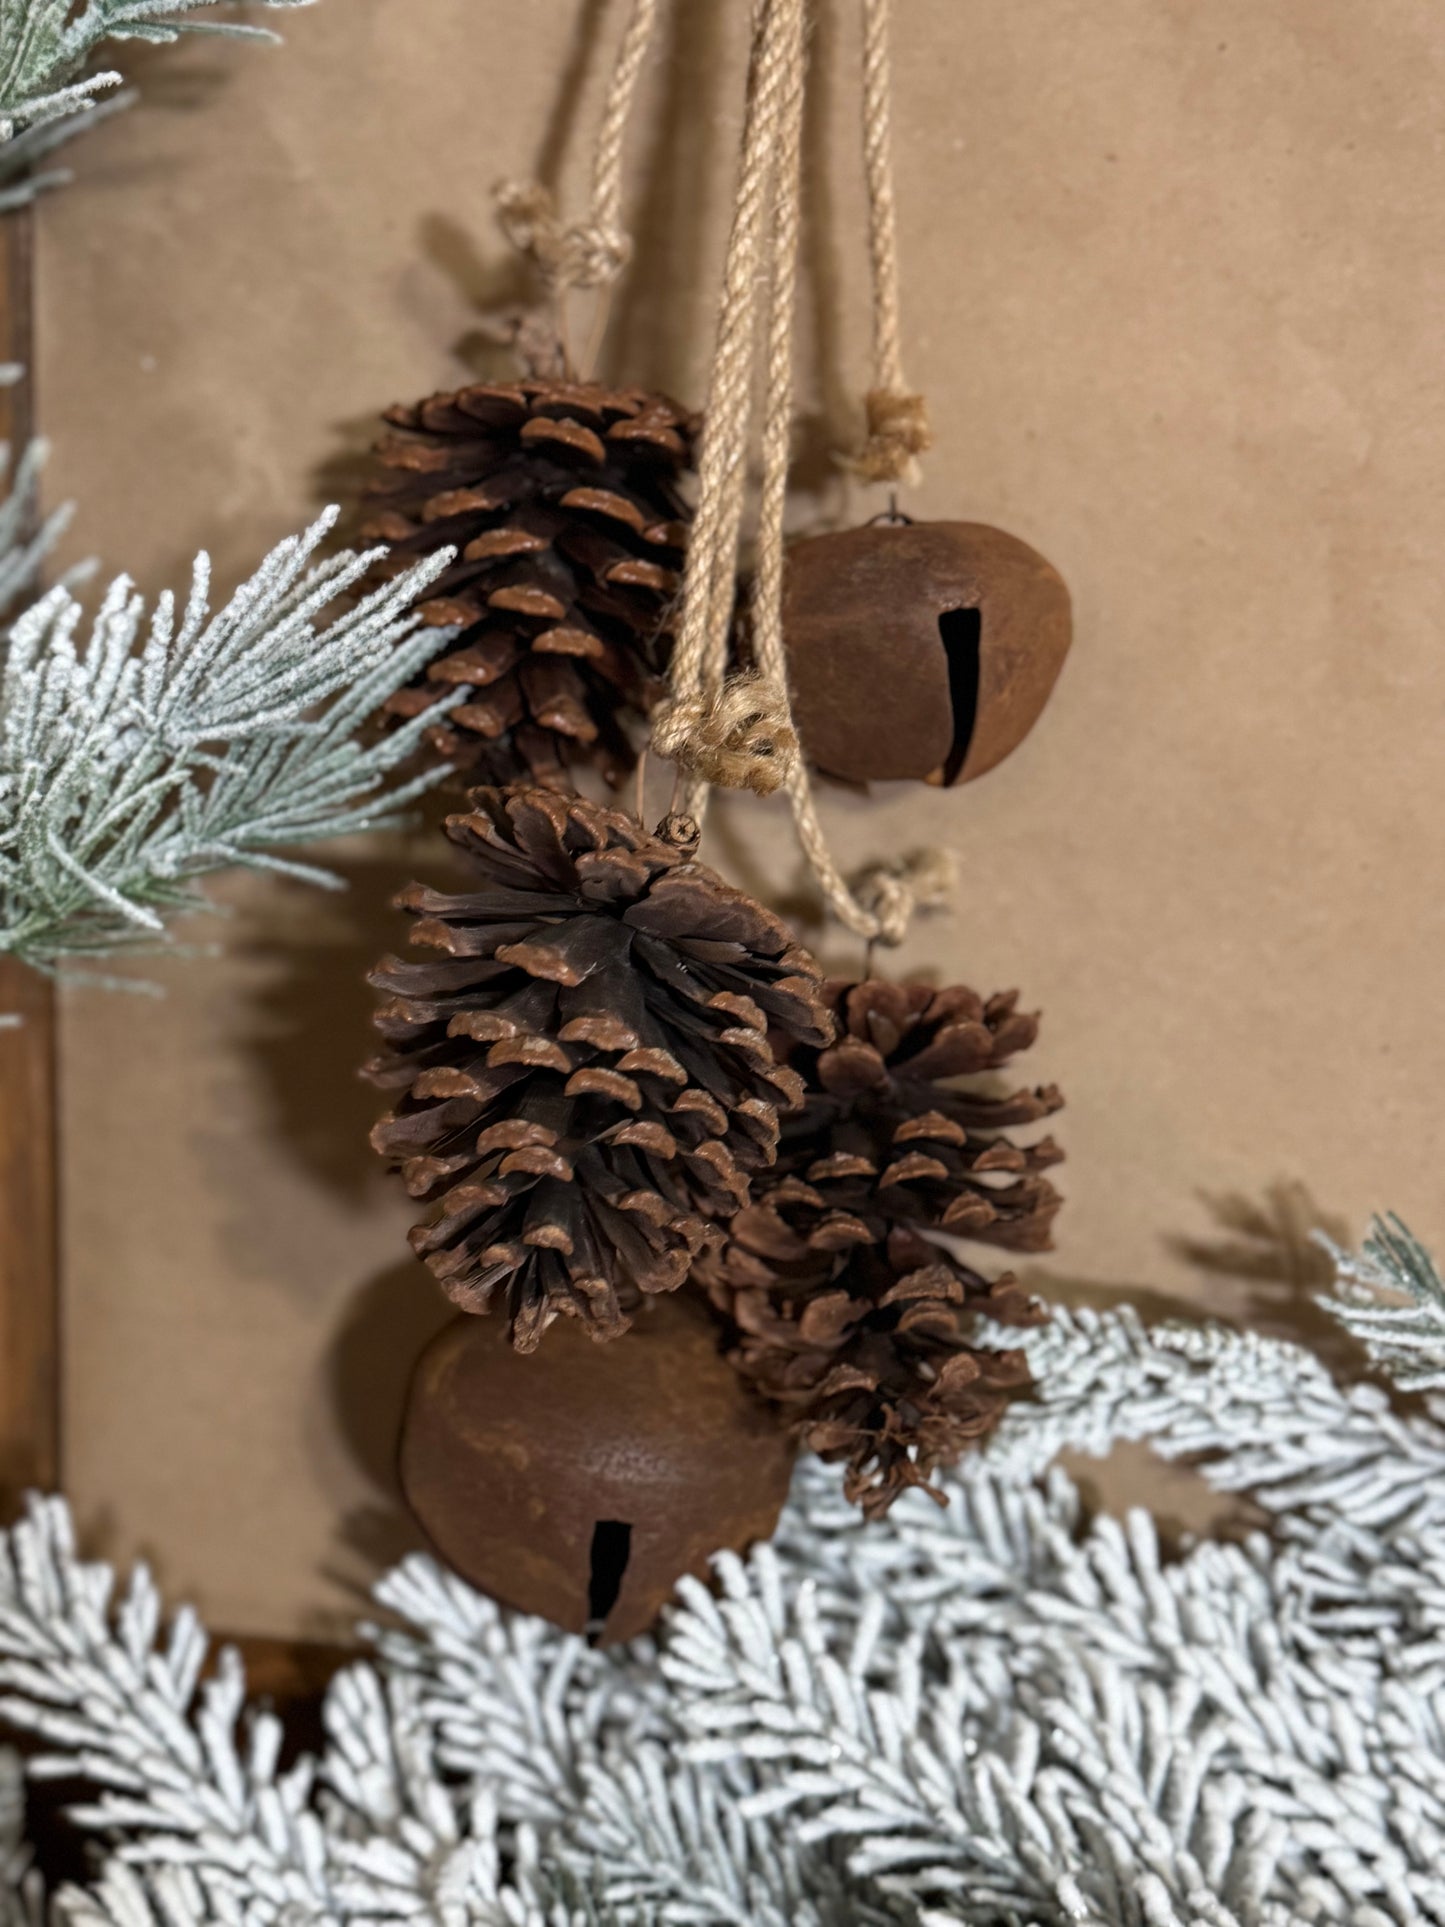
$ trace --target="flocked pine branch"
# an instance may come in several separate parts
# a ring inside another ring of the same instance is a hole
[[[87,1775],[96,1790],[78,1814],[107,1852],[96,1885],[57,1896],[58,1919],[98,1927],[270,1927],[428,1920],[444,1927],[945,1927],[1442,1927],[1445,1915],[1445,1560],[1440,1471],[1445,1399],[1397,1416],[1376,1388],[1339,1387],[1297,1347],[1204,1327],[1150,1334],[1129,1314],[1070,1317],[1024,1341],[1059,1373],[1036,1408],[1017,1407],[999,1444],[947,1478],[945,1512],[910,1494],[879,1524],[860,1521],[831,1470],[808,1464],[774,1543],[746,1561],[722,1559],[716,1593],[693,1582],[654,1643],[605,1652],[501,1609],[418,1555],[383,1582],[377,1665],[348,1668],[329,1691],[321,1755],[279,1773],[275,1721],[244,1713],[234,1658],[201,1685],[204,1640],[189,1614],[167,1628],[143,1573],[118,1601],[108,1572],[77,1561],[63,1508],[48,1501],[0,1542],[0,1714],[41,1738],[33,1772]],[[1233,1489],[1250,1470],[1279,1530],[1166,1558],[1146,1515],[1091,1520],[1063,1472],[1032,1476],[1064,1441],[1095,1451],[1141,1427],[1164,1454],[1205,1451],[1204,1474]]]
[[[1320,1300],[1402,1391],[1413,1392],[1445,1390],[1445,1282],[1429,1253],[1394,1215],[1375,1219],[1360,1254],[1347,1253],[1322,1234],[1316,1234],[1336,1265],[1336,1291]]]
[[[756,1804],[808,1844],[845,1842],[853,1875],[942,1922],[1090,1922],[1107,1927],[1292,1927],[1300,1921],[1419,1927],[1445,1920],[1445,1532],[1445,1400],[1401,1420],[1375,1387],[1340,1388],[1299,1348],[1203,1326],[1148,1333],[1131,1313],[1082,1314],[1025,1339],[1043,1397],[1012,1412],[997,1446],[950,1480],[950,1512],[900,1505],[886,1532],[860,1530],[836,1492],[823,1492],[747,1565],[724,1559],[722,1601],[692,1583],[662,1658],[698,1763],[752,1761],[773,1779]],[[1204,1476],[1227,1490],[1248,1489],[1277,1515],[1280,1540],[1203,1546],[1171,1565],[1145,1513],[1085,1526],[1076,1488],[1055,1470],[1041,1490],[1027,1482],[1064,1444],[1089,1453],[1141,1436],[1166,1456],[1205,1452]]]
[[[1119,1440],[1145,1441],[1166,1458],[1207,1455],[1207,1477],[1220,1491],[1249,1492],[1258,1504],[1307,1530],[1331,1530],[1344,1516],[1370,1529],[1440,1531],[1445,1525],[1445,1425],[1427,1413],[1408,1420],[1392,1411],[1386,1394],[1375,1384],[1337,1385],[1320,1361],[1303,1348],[1210,1324],[1168,1324],[1149,1328],[1127,1307],[1115,1311],[1062,1313],[1024,1341],[1036,1383],[1037,1398],[1008,1412],[991,1459],[1021,1478],[1036,1476],[1065,1448],[1101,1457]]]
[[[460,1803],[434,1771],[429,1734],[415,1716],[414,1693],[404,1678],[389,1686],[364,1666],[345,1671],[332,1686],[325,1714],[331,1742],[322,1763],[307,1757],[280,1770],[282,1731],[273,1714],[245,1712],[243,1669],[234,1651],[221,1651],[212,1678],[201,1680],[209,1644],[194,1615],[184,1610],[166,1627],[154,1583],[141,1567],[118,1598],[109,1569],[77,1560],[67,1510],[56,1501],[36,1501],[5,1540],[0,1585],[0,1716],[30,1729],[41,1744],[27,1764],[33,1778],[84,1776],[95,1792],[73,1811],[77,1824],[120,1844],[97,1893],[62,1896],[62,1918],[167,1920],[284,1923],[339,1921],[364,1912],[374,1919],[404,1918],[452,1895],[472,1909],[462,1919],[488,1919],[501,1869],[485,1800]]]
[[[41,968],[168,938],[167,918],[205,905],[196,880],[232,864],[272,868],[325,884],[329,875],[284,853],[297,844],[394,823],[402,806],[437,779],[433,771],[386,790],[386,777],[414,751],[419,732],[411,725],[367,743],[359,732],[387,694],[414,674],[435,647],[408,609],[437,571],[431,560],[332,616],[327,606],[358,587],[375,557],[349,553],[316,560],[336,513],[328,510],[309,530],[280,544],[222,609],[211,612],[209,558],[198,557],[184,608],[164,594],[149,617],[126,577],[112,584],[87,632],[82,608],[64,585],[50,592],[13,622],[0,678],[0,949]]]
[[[170,43],[187,31],[274,41],[278,37],[265,29],[211,17],[211,9],[233,5],[233,0],[0,0],[0,211],[26,202],[42,189],[62,183],[69,176],[60,170],[37,176],[31,171],[36,162],[97,118],[108,90],[120,86],[122,75],[113,69],[91,65],[107,42],[130,40]],[[270,9],[311,4],[310,0],[256,0]]]
[[[30,205],[43,193],[69,184],[75,178],[69,167],[48,165],[52,156],[78,134],[92,130],[103,121],[125,111],[139,99],[136,89],[127,88],[92,99],[82,110],[17,128],[11,136],[0,140],[0,215]]]
[[[389,1677],[413,1681],[418,1710],[434,1734],[437,1764],[469,1786],[485,1788],[505,1842],[547,1843],[528,1892],[586,1898],[608,1923],[731,1923],[734,1927],[861,1927],[898,1917],[861,1894],[832,1854],[800,1854],[765,1823],[743,1812],[762,1784],[746,1762],[700,1772],[679,1759],[681,1733],[659,1677],[652,1640],[600,1654],[538,1620],[501,1609],[425,1556],[410,1557],[380,1584],[377,1597],[398,1624],[367,1628]]]
[[[40,481],[49,453],[48,443],[35,439],[23,450],[0,508],[0,621],[12,613],[20,599],[35,588],[42,566],[69,525],[74,511],[68,503],[42,517],[39,503]],[[0,364],[0,386],[9,387],[23,379],[25,369],[15,364]],[[7,443],[0,442],[0,484],[9,477],[12,451]],[[73,572],[68,579],[73,582],[85,569]]]

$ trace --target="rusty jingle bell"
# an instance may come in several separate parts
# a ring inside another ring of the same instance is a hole
[[[1072,630],[1069,592],[1057,571],[1027,543],[988,525],[961,522],[915,523],[899,519],[800,540],[788,552],[784,587],[783,628],[795,722],[807,757],[820,771],[850,781],[917,779],[947,786],[970,780],[1001,762],[1028,734],[1044,708],[1070,644]]]
[[[499,1601],[605,1643],[631,1638],[650,1627],[683,1574],[706,1575],[711,1556],[723,1548],[741,1551],[772,1534],[787,1491],[796,1447],[783,1425],[719,1353],[716,1325],[704,1305],[685,1289],[641,1302],[631,1331],[600,1346],[573,1319],[558,1319],[530,1355],[514,1350],[503,1320],[463,1314],[446,1326],[419,1359],[410,1390],[400,1449],[400,1478],[408,1504],[440,1556],[468,1582]]]

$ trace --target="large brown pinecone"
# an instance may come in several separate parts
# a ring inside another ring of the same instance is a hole
[[[1025,1250],[1046,1249],[1060,1198],[1043,1172],[1061,1156],[1051,1139],[1020,1146],[1004,1135],[1008,1127],[1042,1120],[1062,1102],[1053,1088],[996,1095],[977,1081],[1034,1041],[1038,1021],[1019,1012],[1012,994],[984,1001],[970,990],[869,982],[827,987],[841,1024],[838,1041],[820,1050],[794,1049],[787,1055],[809,1085],[803,1109],[785,1123],[777,1165],[729,1227],[723,1248],[706,1256],[699,1274],[734,1330],[733,1360],[760,1392],[793,1415],[806,1442],[824,1457],[848,1461],[848,1493],[874,1515],[989,1429],[1026,1376],[1019,1353],[980,1351],[970,1341],[976,1315],[1021,1325],[1040,1315],[1011,1274],[991,1283],[926,1234],[944,1233]]]
[[[402,1096],[372,1137],[376,1148],[401,1166],[411,1195],[436,1203],[436,1215],[412,1231],[412,1243],[458,1303],[479,1313],[504,1303],[518,1348],[528,1351],[559,1312],[581,1316],[599,1338],[623,1331],[632,1294],[672,1290],[775,1155],[779,1113],[802,1100],[799,1073],[776,1064],[768,1033],[798,1045],[821,1045],[833,1032],[817,968],[777,917],[620,811],[539,790],[478,790],[446,833],[480,872],[476,891],[452,896],[412,884],[399,902],[416,917],[411,941],[442,953],[434,962],[383,961],[371,981],[391,996],[376,1020],[390,1047],[370,1075]]]
[[[476,385],[387,412],[396,431],[377,450],[381,468],[364,534],[390,545],[389,567],[397,570],[446,545],[458,549],[457,560],[430,589],[420,611],[430,623],[457,629],[420,678],[388,700],[387,712],[398,719],[413,716],[461,684],[469,694],[430,734],[434,748],[484,783],[528,781],[570,791],[574,766],[592,762],[615,782],[634,761],[624,718],[648,714],[661,694],[689,513],[678,484],[691,462],[697,422],[664,396],[592,383],[532,378]]]

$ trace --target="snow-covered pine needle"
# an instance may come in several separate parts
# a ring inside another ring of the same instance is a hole
[[[40,482],[50,449],[44,440],[34,440],[23,450],[0,508],[0,620],[12,613],[19,600],[36,586],[42,566],[69,525],[74,511],[69,503],[42,517],[39,508]],[[0,365],[0,386],[10,386],[24,377],[24,369],[13,364]],[[0,441],[0,485],[10,477],[11,453],[9,445]],[[68,578],[73,582],[80,570]]]
[[[185,1612],[168,1626],[144,1571],[120,1594],[108,1569],[79,1561],[63,1506],[43,1500],[0,1543],[0,1715],[39,1738],[32,1773],[86,1776],[94,1789],[77,1816],[105,1850],[94,1885],[57,1894],[54,1919],[80,1927],[722,1927],[1443,1927],[1445,1889],[1445,1397],[1397,1415],[1378,1386],[1340,1386],[1299,1347],[1203,1324],[1146,1329],[1131,1312],[1076,1314],[1023,1338],[1042,1383],[1038,1403],[1015,1407],[998,1442],[946,1478],[947,1511],[909,1494],[882,1523],[863,1523],[831,1469],[805,1464],[773,1545],[720,1563],[716,1590],[689,1581],[657,1640],[604,1651],[494,1605],[418,1554],[383,1580],[376,1664],[348,1667],[328,1691],[322,1752],[281,1772],[274,1719],[244,1711],[237,1661],[225,1657],[207,1683],[205,1635]],[[1076,1486],[1048,1460],[1065,1444],[1090,1452],[1143,1436],[1164,1456],[1202,1454],[1205,1477],[1256,1493],[1277,1530],[1166,1557],[1147,1515],[1089,1519]],[[1410,1306],[1381,1302],[1380,1360],[1419,1369]],[[1398,1225],[1385,1273],[1420,1249]],[[4,1927],[38,1927],[16,1896]]]
[[[278,36],[261,27],[213,18],[211,9],[231,6],[235,0],[78,0],[0,0],[0,209],[14,208],[69,177],[59,170],[39,177],[28,173],[37,161],[96,119],[107,91],[120,85],[122,76],[111,68],[86,71],[104,42],[129,40],[172,42],[185,32],[273,40]],[[313,0],[254,0],[260,6],[276,8],[310,5]]]
[[[358,588],[376,553],[317,556],[337,513],[329,509],[308,530],[281,543],[221,609],[212,613],[209,558],[198,556],[184,607],[167,592],[149,616],[127,577],[111,583],[86,634],[84,611],[64,584],[49,592],[14,620],[0,671],[0,949],[40,968],[169,940],[169,917],[205,906],[197,879],[233,864],[270,868],[325,884],[333,878],[288,854],[298,844],[396,823],[407,802],[439,779],[434,770],[387,789],[386,779],[413,751],[428,717],[366,742],[360,727],[392,690],[409,680],[436,648],[410,608],[448,558],[431,558],[334,615],[329,606]],[[54,526],[13,565],[25,575]]]
[[[1445,1390],[1445,1280],[1427,1251],[1396,1216],[1376,1217],[1360,1253],[1348,1254],[1323,1234],[1315,1234],[1336,1265],[1336,1291],[1319,1300],[1365,1348],[1372,1360],[1405,1392]]]

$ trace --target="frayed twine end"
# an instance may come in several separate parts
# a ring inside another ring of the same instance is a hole
[[[753,671],[730,678],[718,689],[672,700],[654,716],[652,747],[710,784],[733,789],[745,788],[759,795],[771,795],[786,784],[799,759],[799,743],[791,722],[786,693],[775,683]]]
[[[866,395],[867,437],[857,453],[845,459],[845,466],[868,483],[916,482],[919,472],[916,458],[931,448],[933,440],[924,396],[876,388]]]

